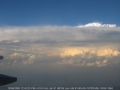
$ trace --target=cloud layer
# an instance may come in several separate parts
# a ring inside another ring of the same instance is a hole
[[[1,27],[0,30],[0,43],[1,47],[0,50],[0,54],[1,54],[7,57],[5,58],[8,62],[8,65],[11,61],[13,65],[20,63],[24,65],[36,63],[40,62],[44,63],[48,63],[59,64],[59,65],[63,64],[79,66],[97,66],[99,67],[104,66],[108,66],[112,64],[117,64],[120,62],[118,59],[120,56],[120,47],[119,49],[120,41],[120,27],[115,27],[115,25],[107,24],[93,23],[89,23],[91,24],[84,25],[84,27],[80,27],[62,26],[42,26],[22,27]]]
[[[86,26],[81,28],[77,27],[63,26],[45,26],[27,27],[1,27],[0,30],[0,44],[19,44],[19,45],[23,43],[34,43],[51,44],[69,44],[74,44],[78,45],[82,44],[98,42],[101,43],[108,42],[112,42],[110,43],[117,41],[115,42],[119,42],[120,34],[120,28],[118,27],[114,27],[110,28],[105,26],[106,27],[100,27],[105,25],[101,25],[98,29],[98,27],[86,27]]]
[[[118,70],[119,70],[120,66],[120,27],[87,27],[79,27],[73,26],[75,27],[67,26],[36,26],[32,27],[1,27],[0,30],[0,55],[4,56],[4,58],[0,63],[0,69],[1,73],[12,76],[17,76],[15,77],[19,78],[18,82],[9,85],[14,86],[22,86],[20,87],[27,86],[37,86],[41,85],[42,87],[45,86],[56,86],[54,87],[61,86],[85,86],[89,87],[94,86],[92,87],[101,86],[120,86],[120,80],[119,78],[120,74]]]

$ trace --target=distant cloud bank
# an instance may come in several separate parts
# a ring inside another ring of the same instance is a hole
[[[119,41],[120,37],[120,27],[116,27],[116,25],[114,24],[108,24],[94,23],[90,23],[82,26],[80,26],[82,25],[74,27],[68,26],[37,26],[19,27],[0,27],[0,44],[15,44],[29,43],[33,42],[34,43],[51,44],[57,44],[62,43],[60,44],[65,44],[69,43],[74,44],[82,42],[89,42],[89,44],[92,40],[92,44],[94,42],[102,42],[100,43],[107,42]]]

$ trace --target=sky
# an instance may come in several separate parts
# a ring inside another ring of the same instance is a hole
[[[0,19],[0,26],[5,26],[3,25],[12,26],[25,26],[48,25],[65,25],[72,26],[80,24],[84,24],[96,21],[98,22],[107,23],[114,23],[120,26],[120,22],[119,19],[120,13],[119,9],[120,7],[119,5],[120,1],[118,0],[108,0],[110,1],[104,0],[90,0],[92,1],[84,0],[74,0],[76,1],[70,0],[0,0],[0,12],[1,10]]]
[[[120,77],[119,79],[120,74],[119,70],[120,66],[120,20],[119,22],[120,10],[119,12],[120,4],[119,6],[120,0],[89,0],[91,1],[85,0],[0,0],[0,55],[4,56],[4,59],[0,61],[0,73],[3,74],[19,78],[17,82],[1,87],[1,88],[14,87],[18,86],[19,87],[55,87],[59,86],[68,87],[84,87],[82,86],[89,87],[120,87]]]

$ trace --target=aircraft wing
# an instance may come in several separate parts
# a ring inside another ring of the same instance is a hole
[[[17,78],[15,77],[10,76],[6,75],[0,74],[0,86],[12,83],[17,81]],[[3,56],[0,56],[0,59],[3,59]]]
[[[15,77],[10,76],[6,75],[0,74],[0,86],[12,83],[17,81],[17,78]]]
[[[3,56],[0,56],[0,59],[3,59]]]

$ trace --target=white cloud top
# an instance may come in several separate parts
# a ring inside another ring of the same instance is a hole
[[[94,23],[89,23],[84,25],[80,25],[76,27],[116,27],[116,24],[104,24],[97,22],[92,22]]]

